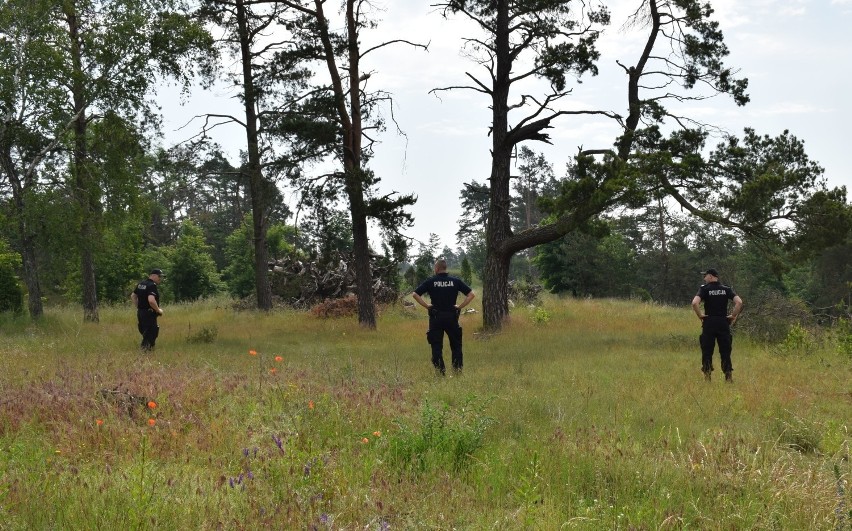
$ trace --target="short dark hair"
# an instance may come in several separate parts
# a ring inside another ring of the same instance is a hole
[[[153,269],[150,271],[150,275],[153,275],[164,276],[162,270],[160,269]]]
[[[446,271],[448,266],[447,267],[447,262],[445,258],[441,257],[436,260],[435,265],[435,269],[438,271]]]
[[[704,271],[701,272],[702,275],[706,275],[709,274],[713,276],[718,278],[720,276],[719,275],[718,271],[714,268],[709,268]]]

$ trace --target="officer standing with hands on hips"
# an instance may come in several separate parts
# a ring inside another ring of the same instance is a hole
[[[143,351],[152,351],[160,330],[156,318],[163,315],[163,311],[159,306],[159,298],[158,285],[164,276],[161,269],[152,269],[148,278],[139,283],[131,295],[131,300],[137,309],[138,329],[142,336],[141,347]]]
[[[434,264],[434,276],[428,279],[415,289],[413,296],[417,303],[428,310],[429,316],[429,327],[427,333],[427,340],[431,347],[433,366],[441,375],[445,375],[445,366],[442,353],[443,349],[443,336],[445,331],[448,337],[452,354],[452,365],[455,373],[460,374],[463,367],[462,338],[462,329],[458,322],[461,309],[468,305],[476,295],[471,288],[459,278],[450,276],[447,272],[447,261],[441,257]],[[465,298],[459,305],[455,304],[459,293],[465,294]],[[428,303],[421,297],[428,292],[431,303]]]
[[[732,364],[731,360],[732,344],[732,336],[730,327],[735,323],[743,307],[743,301],[734,291],[731,287],[723,285],[719,282],[719,272],[712,267],[703,272],[705,284],[701,286],[692,301],[692,307],[695,313],[702,322],[702,332],[699,339],[702,355],[702,370],[706,381],[711,381],[712,359],[715,343],[718,342],[722,368],[727,382],[732,382]],[[727,313],[729,300],[733,300],[734,307],[731,313]],[[702,301],[704,302],[704,312],[699,308]]]

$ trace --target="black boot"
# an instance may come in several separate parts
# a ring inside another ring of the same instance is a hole
[[[711,382],[711,371],[703,371],[705,381],[710,382]]]
[[[725,381],[728,383],[732,383],[733,379],[732,378],[732,371],[726,371],[725,374]]]

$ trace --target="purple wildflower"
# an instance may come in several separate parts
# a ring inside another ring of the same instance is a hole
[[[253,472],[249,471],[247,473],[247,478],[251,480],[255,479],[254,478]]]
[[[234,488],[234,481],[233,477],[230,477],[229,480],[229,484],[231,488]]]
[[[327,514],[323,513],[320,517],[320,522],[325,525],[328,525],[329,521],[329,517]]]
[[[248,448],[244,448],[243,450],[243,454],[246,459],[249,455],[249,450]]]
[[[272,438],[273,440],[279,449],[283,452],[283,443],[281,439],[275,435],[273,433]]]

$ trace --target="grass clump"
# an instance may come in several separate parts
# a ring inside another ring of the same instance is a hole
[[[448,404],[434,405],[427,401],[423,405],[420,420],[420,426],[410,427],[403,421],[397,421],[398,430],[390,440],[388,451],[392,462],[403,470],[419,473],[441,468],[448,463],[454,472],[458,472],[466,468],[470,463],[475,452],[484,445],[484,435],[489,426],[494,423],[494,419],[484,414],[485,403],[472,396],[467,398],[459,408],[451,408]]]
[[[192,331],[191,326],[187,335],[186,341],[191,344],[196,343],[196,344],[201,343],[207,344],[215,342],[218,335],[218,328],[215,326],[204,326],[194,332]]]

